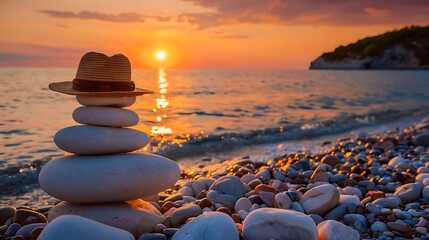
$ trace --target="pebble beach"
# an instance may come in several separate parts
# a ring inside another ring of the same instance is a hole
[[[156,195],[122,203],[122,207],[114,213],[123,220],[113,221],[103,208],[108,208],[110,203],[98,204],[99,209],[76,212],[72,215],[53,217],[62,211],[73,212],[73,204],[57,201],[52,205],[36,209],[29,206],[9,206],[0,209],[0,239],[46,239],[37,237],[46,229],[66,235],[86,234],[88,230],[93,231],[94,239],[171,239],[175,240],[188,239],[244,239],[248,240],[281,239],[428,239],[429,198],[429,117],[408,127],[375,134],[360,132],[353,137],[339,139],[335,142],[320,142],[324,149],[317,153],[298,151],[275,157],[267,161],[255,161],[246,156],[239,159],[210,164],[211,158],[202,159],[203,164],[187,169],[181,169],[180,179],[175,185]],[[83,226],[73,232],[63,226],[68,225]],[[94,221],[76,215],[86,216],[91,215]]]

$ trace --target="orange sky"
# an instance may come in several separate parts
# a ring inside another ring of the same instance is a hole
[[[24,0],[0,0],[0,66],[31,66],[76,67],[80,58],[85,52],[94,50],[108,54],[123,53],[129,57],[134,67],[152,68],[162,66],[173,68],[200,69],[303,69],[308,68],[310,62],[324,52],[332,51],[335,47],[353,42],[364,37],[374,35],[413,24],[420,25],[429,25],[429,2],[424,0],[401,1],[397,0],[326,1],[310,0],[295,1],[289,0],[161,0],[88,1],[78,0],[71,1]],[[158,49],[163,49],[169,54],[164,62],[156,60],[155,54]]]

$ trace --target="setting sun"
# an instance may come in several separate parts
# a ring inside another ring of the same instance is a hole
[[[158,50],[160,51],[157,51],[156,56],[157,59],[161,61],[165,59],[166,59],[167,55],[166,51],[162,50]]]

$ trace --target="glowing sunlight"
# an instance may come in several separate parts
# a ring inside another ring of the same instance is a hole
[[[160,50],[156,52],[156,58],[160,61],[162,61],[166,59],[167,57],[167,52],[163,50]]]

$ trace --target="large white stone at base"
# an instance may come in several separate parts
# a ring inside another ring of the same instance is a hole
[[[57,147],[67,152],[79,155],[91,155],[112,154],[129,152],[137,150],[142,148],[148,144],[150,140],[149,136],[145,133],[137,130],[126,128],[117,128],[83,125],[74,126],[63,128],[56,133],[54,137],[54,141]]]
[[[85,106],[75,109],[72,115],[74,120],[78,123],[92,125],[106,126],[119,127],[130,127],[138,124],[139,120],[139,116],[133,111],[125,109],[110,107]]]
[[[76,99],[81,105],[90,106],[101,106],[122,107],[126,107],[130,106],[134,104],[136,100],[136,96],[128,97],[100,97],[88,96],[78,95],[77,94]]]
[[[224,213],[216,212],[209,212],[201,215],[197,217],[191,221],[185,224],[178,232],[174,234],[172,240],[213,240],[239,240],[239,234],[235,224],[233,220],[229,216]]]
[[[57,218],[46,226],[37,239],[40,240],[94,240],[98,239],[109,240],[135,240],[134,236],[130,233],[121,229],[109,226],[89,219],[78,216],[70,215],[66,215]]]
[[[132,200],[132,201],[113,203],[89,204],[74,204],[66,202],[62,202],[51,209],[48,216],[48,220],[51,221],[60,216],[69,214],[74,215],[78,215],[87,218],[115,227],[128,231],[137,237],[141,235],[145,232],[153,232],[154,228],[157,224],[163,223],[165,219],[161,213],[153,206],[148,202],[141,200]]]
[[[246,217],[243,223],[243,235],[245,240],[258,240],[281,239],[310,240],[317,240],[318,238],[317,228],[313,220],[308,215],[298,212],[289,210],[273,208],[261,208],[253,211]]]
[[[180,177],[180,170],[177,163],[161,156],[149,154],[119,154],[115,155],[89,156],[69,156],[56,159],[49,162],[43,167],[39,175],[39,183],[42,189],[50,195],[59,199],[74,203],[90,203],[115,202],[131,200],[153,195],[173,186]]]

